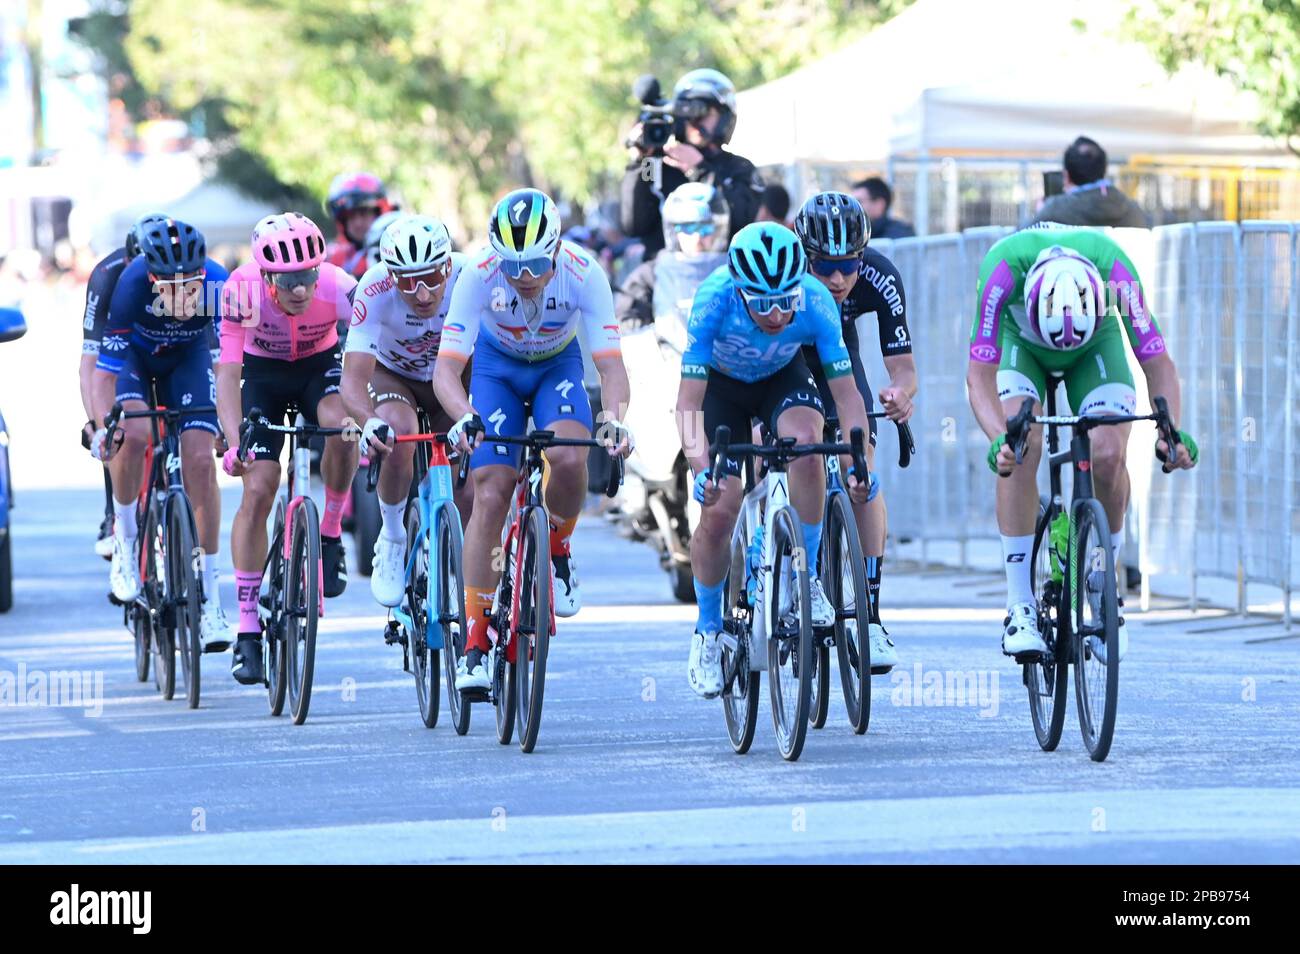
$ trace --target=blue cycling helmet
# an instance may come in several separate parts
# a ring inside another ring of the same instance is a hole
[[[206,261],[206,243],[203,235],[193,226],[169,217],[164,217],[144,225],[138,236],[139,247],[150,273],[156,276],[193,273],[203,269]]]
[[[124,246],[125,257],[128,262],[133,259],[141,253],[140,237],[149,225],[161,222],[165,222],[168,217],[163,213],[147,213],[140,217],[132,224],[125,237]]]
[[[738,231],[730,244],[728,255],[729,272],[738,289],[754,295],[779,295],[788,293],[799,287],[801,279],[806,271],[806,257],[798,236],[785,226],[770,222],[749,224]]]

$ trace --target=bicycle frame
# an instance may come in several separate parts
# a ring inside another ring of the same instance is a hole
[[[279,495],[284,504],[285,519],[281,534],[282,557],[287,564],[291,559],[292,535],[288,530],[292,527],[295,512],[311,494],[311,452],[308,442],[300,443],[296,433],[291,432],[289,436],[291,463],[286,484]],[[323,618],[325,614],[325,604],[323,588],[323,567],[318,560],[318,617]],[[305,420],[300,412],[295,418],[294,428],[305,427]]]
[[[756,606],[750,607],[753,611],[753,623],[749,631],[748,659],[750,671],[767,671],[767,638],[773,628],[771,600],[766,598],[771,578],[772,562],[771,547],[775,514],[780,507],[789,504],[788,475],[786,470],[770,470],[745,496],[742,506],[741,517],[733,530],[732,548],[746,540],[752,540],[755,530],[762,524],[763,538],[756,579]],[[723,641],[734,641],[735,637],[725,632],[719,635]],[[746,560],[746,584],[750,576],[750,571]]]
[[[453,484],[450,463],[444,446],[430,441],[435,435],[418,434],[396,437],[397,441],[418,441],[429,446],[416,449],[416,467],[423,470],[414,499],[418,501],[418,510],[420,518],[420,535],[424,537],[431,553],[435,552],[436,542],[433,538],[435,527],[434,516],[438,508],[447,502],[453,503],[450,509],[456,513],[455,525],[457,537],[464,537],[459,514],[454,505]],[[436,609],[441,603],[443,581],[441,573],[430,572],[428,580],[428,595],[425,602],[426,626],[426,643],[429,649],[441,650],[444,646],[440,621],[435,619]],[[415,630],[414,622],[405,609],[400,605],[391,610],[393,617],[409,630]],[[404,579],[409,580],[419,554],[418,549],[413,548],[404,568]],[[428,458],[427,465],[424,456],[427,452]]]

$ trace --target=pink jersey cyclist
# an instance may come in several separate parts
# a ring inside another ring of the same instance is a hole
[[[335,348],[338,343],[337,324],[350,318],[352,309],[351,295],[357,284],[356,279],[337,266],[322,262],[313,300],[303,315],[290,317],[274,301],[263,279],[261,266],[251,261],[232,272],[225,285],[220,358],[222,362],[238,363],[243,354],[289,361],[297,361]]]

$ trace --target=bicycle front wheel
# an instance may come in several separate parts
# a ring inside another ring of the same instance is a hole
[[[287,692],[287,655],[284,643],[285,590],[287,579],[287,566],[283,556],[283,544],[285,531],[285,507],[282,499],[277,501],[268,557],[263,573],[263,583],[267,613],[265,631],[263,635],[264,659],[264,675],[267,681],[269,711],[274,718],[282,714]],[[259,609],[263,599],[259,592]]]
[[[1107,758],[1113,739],[1118,693],[1119,660],[1118,605],[1115,568],[1108,523],[1103,507],[1095,498],[1076,504],[1071,545],[1070,576],[1075,625],[1075,673],[1076,697],[1080,726],[1085,745],[1092,759],[1099,762]],[[1104,641],[1104,663],[1099,657],[1097,646]]]
[[[777,511],[772,521],[770,542],[772,563],[771,572],[770,618],[773,622],[768,641],[768,664],[770,699],[775,732],[782,757],[789,761],[798,760],[805,742],[811,704],[813,668],[813,632],[811,619],[809,563],[801,529],[791,508],[787,506]]]
[[[528,509],[521,525],[522,576],[514,594],[518,605],[518,625],[514,635],[516,645],[515,684],[518,696],[519,742],[522,752],[529,753],[534,750],[539,732],[544,696],[547,660],[552,621],[551,560],[549,546],[550,528],[545,511],[540,506]]]
[[[722,698],[729,738],[735,754],[746,754],[752,745],[756,728],[759,700],[760,673],[750,666],[749,642],[754,612],[746,595],[748,543],[742,530],[733,537],[731,563],[725,587],[726,596],[727,632],[722,644],[721,661],[724,680]],[[728,648],[726,639],[735,639],[735,651]]]
[[[295,725],[301,725],[307,717],[311,698],[320,597],[320,568],[321,560],[319,520],[314,501],[304,497],[293,513],[290,556],[286,577],[284,628],[284,647],[287,656],[288,686],[291,717]]]
[[[1059,744],[1066,712],[1066,697],[1071,644],[1069,613],[1063,613],[1065,578],[1059,567],[1053,566],[1054,557],[1049,538],[1051,524],[1062,511],[1053,505],[1041,509],[1033,545],[1031,565],[1031,585],[1038,607],[1039,631],[1049,650],[1039,660],[1023,665],[1023,681],[1027,691],[1032,721],[1038,743],[1044,751],[1054,751]]]
[[[458,513],[452,503],[445,502],[435,513],[435,533],[438,581],[437,621],[442,633],[442,655],[450,713],[453,725],[458,735],[464,735],[468,732],[472,707],[455,688],[456,662],[464,654],[468,628],[464,598],[462,551],[463,542]]]
[[[428,728],[435,728],[438,718],[439,688],[438,650],[429,650],[428,642],[430,635],[429,616],[431,592],[436,592],[437,580],[431,578],[430,541],[422,523],[420,501],[414,500],[408,505],[406,521],[407,539],[406,558],[409,569],[407,579],[407,608],[411,621],[411,628],[407,635],[407,644],[412,672],[415,678],[418,704],[423,724]]]
[[[201,682],[200,597],[200,559],[192,510],[188,498],[178,491],[169,496],[167,507],[167,538],[166,555],[168,602],[172,617],[175,643],[180,656],[188,707],[198,708]]]
[[[846,494],[837,491],[830,499],[824,533],[821,567],[825,590],[835,614],[834,634],[841,685],[849,720],[855,734],[864,734],[868,729],[871,711],[871,673],[869,627],[869,598],[864,559],[853,511]]]
[[[144,549],[139,560],[142,570],[142,590],[148,603],[152,626],[153,664],[155,685],[165,700],[173,699],[175,686],[175,645],[172,624],[167,608],[170,595],[167,589],[167,565],[165,524],[161,517],[160,507],[153,503],[147,508],[144,531],[139,538],[139,546]]]

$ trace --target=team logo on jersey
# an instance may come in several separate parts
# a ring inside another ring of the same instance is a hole
[[[554,334],[562,330],[566,327],[567,322],[563,321],[553,322],[543,322],[538,329],[539,333],[544,334]]]
[[[463,324],[456,322],[448,322],[444,324],[444,330],[459,333],[465,332],[466,328]]]
[[[972,357],[976,360],[983,362],[992,362],[998,359],[998,355],[997,348],[991,345],[984,344],[972,345],[970,352]]]
[[[574,386],[573,382],[566,379],[555,386],[555,390],[562,395],[565,400],[568,400],[570,392]]]
[[[507,332],[513,337],[516,342],[522,341],[527,330],[527,326],[512,326],[498,325],[499,330]]]
[[[127,340],[123,337],[106,337],[101,344],[105,351],[122,351],[126,349],[128,345]]]
[[[356,327],[365,321],[367,314],[367,310],[363,301],[355,301],[352,316],[350,322],[350,327]]]
[[[851,371],[851,360],[846,358],[837,360],[831,363],[831,371],[836,375],[841,375]]]

